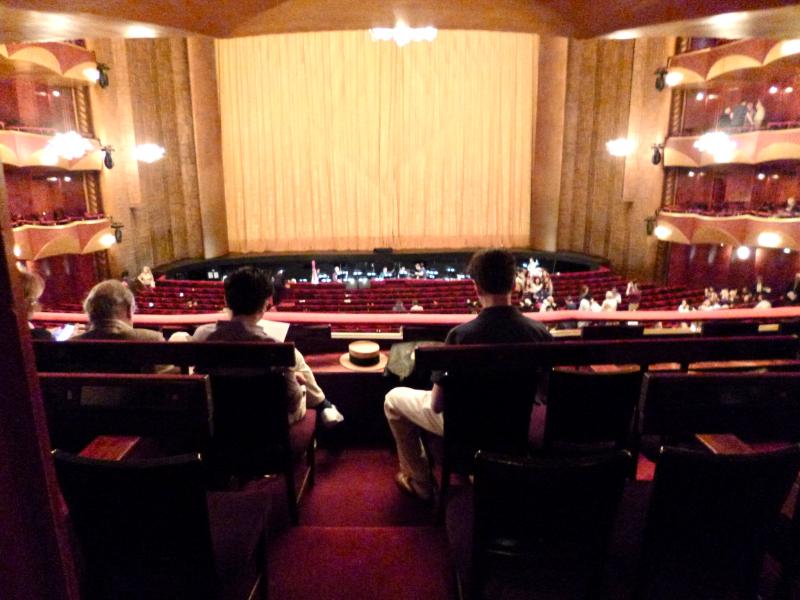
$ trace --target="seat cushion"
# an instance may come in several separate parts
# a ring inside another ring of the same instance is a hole
[[[291,425],[289,429],[289,436],[292,455],[296,457],[302,455],[309,447],[314,435],[316,427],[317,415],[317,410],[309,409],[301,420]]]
[[[210,492],[207,497],[210,525],[217,572],[221,586],[220,598],[247,598],[259,573],[265,572],[265,541],[271,503],[269,494],[262,489],[234,492]]]

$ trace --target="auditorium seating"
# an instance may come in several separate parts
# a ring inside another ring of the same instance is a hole
[[[624,451],[585,458],[526,458],[481,452],[475,458],[474,487],[460,490],[448,507],[446,520],[448,539],[464,598],[601,598],[605,561],[615,516],[622,496],[630,455]]]
[[[89,600],[156,598],[180,600],[248,600],[260,589],[260,598],[266,598],[266,548],[268,497],[262,494],[206,493],[204,466],[196,454],[144,461],[114,461],[94,460],[55,450],[54,459],[59,482],[79,544],[81,562],[84,568],[82,598]]]
[[[631,436],[642,376],[639,366],[616,366],[612,369],[596,371],[591,369],[557,368],[550,371],[547,392],[547,405],[544,438],[544,448],[550,450],[586,452],[612,448],[617,449],[629,448],[632,442]]]
[[[293,523],[298,523],[297,501],[304,488],[313,485],[316,411],[308,411],[304,419],[289,428],[287,416],[287,399],[283,374],[272,369],[294,366],[294,349],[292,345],[267,342],[189,342],[181,343],[114,341],[86,341],[58,342],[42,341],[34,344],[38,370],[51,372],[134,371],[146,370],[154,365],[174,365],[187,372],[192,365],[209,374],[212,396],[211,408],[213,431],[208,447],[210,478],[217,487],[225,487],[232,476],[240,481],[270,473],[279,473],[285,476],[289,513]],[[133,419],[125,429],[125,433],[147,436],[151,432],[150,421],[143,417],[141,430],[135,428]],[[295,471],[303,458],[307,462],[299,484],[295,486]],[[144,382],[157,381],[161,375],[141,376]],[[116,433],[117,424],[106,424],[110,429],[99,433]],[[82,406],[78,412],[83,415],[95,413]],[[101,375],[97,375],[88,382],[101,380]]]
[[[605,341],[564,341],[522,345],[460,346],[418,349],[416,355],[420,368],[472,373],[481,381],[480,387],[471,382],[464,387],[480,401],[514,395],[525,408],[506,411],[501,415],[515,421],[505,429],[493,428],[485,410],[462,405],[468,418],[495,437],[494,441],[467,439],[469,451],[450,454],[453,472],[472,473],[472,459],[462,460],[477,448],[524,454],[528,451],[528,420],[523,413],[530,413],[535,385],[529,394],[520,393],[520,381],[508,375],[516,370],[523,379],[534,380],[530,375],[534,370],[562,366],[618,365],[635,364],[646,370],[651,364],[673,362],[686,371],[694,362],[754,359],[796,359],[799,345],[796,336],[764,336],[678,339],[659,339],[647,338]],[[648,374],[639,410],[644,426],[636,430],[656,434],[723,432],[758,438],[780,432],[783,439],[794,440],[800,414],[792,402],[799,394],[800,376],[794,373],[721,375]],[[78,369],[90,364],[103,368],[122,362],[135,371],[156,364],[173,364],[187,371],[190,365],[213,365],[262,366],[269,363],[290,364],[287,344],[239,343],[166,343],[118,342],[34,342],[39,370]],[[713,426],[690,421],[715,402],[722,410],[713,409],[717,424]],[[658,408],[657,396],[681,404],[682,416],[676,417],[667,409]],[[447,403],[446,432],[461,423],[453,403]],[[245,383],[234,391],[212,389],[214,399],[225,393],[227,397],[244,396],[251,392]],[[680,422],[682,430],[658,429],[667,417]],[[487,365],[501,365],[500,381],[487,376]],[[442,490],[458,501],[461,492],[448,491],[449,475],[442,482]],[[465,398],[464,390],[452,389],[448,402]],[[726,409],[741,411],[743,421],[733,421]],[[260,455],[256,445],[244,445],[246,455]],[[127,375],[133,380],[163,377],[156,375]],[[264,382],[252,387],[260,390],[270,384]],[[317,331],[313,329],[307,337],[310,343]],[[599,386],[589,392],[604,395]],[[770,397],[774,403],[769,405],[760,396]],[[215,410],[215,417],[223,418],[225,414]],[[295,450],[312,450],[309,444]],[[665,387],[680,382],[684,387]],[[97,374],[97,381],[110,376]],[[247,476],[261,467],[241,474]],[[505,394],[505,384],[513,393]],[[632,452],[638,451],[634,440]],[[211,372],[212,388],[215,375]]]
[[[794,445],[785,449],[760,453],[733,455],[718,455],[675,448],[664,448],[658,460],[645,529],[636,597],[672,599],[695,598],[759,598],[758,585],[770,530],[777,520],[786,497],[800,470],[800,446]]]
[[[470,305],[478,300],[471,279],[432,280],[428,279],[373,279],[366,287],[338,282],[319,283],[297,282],[287,287],[278,311],[361,313],[390,313],[397,300],[401,300],[407,310],[416,299],[427,313],[460,314],[471,312]],[[160,278],[155,288],[143,288],[136,291],[137,311],[142,314],[198,314],[218,312],[225,307],[222,281],[176,280]],[[619,292],[625,294],[626,280],[604,267],[591,271],[555,273],[551,275],[556,300],[561,307],[568,296],[576,299],[582,286],[587,285],[595,299],[601,302],[606,291],[616,287]],[[640,308],[646,310],[674,310],[684,298],[694,305],[703,301],[703,290],[674,286],[658,287],[651,284],[641,284],[642,297]],[[50,311],[81,312],[82,308],[78,303],[56,302],[47,305]],[[627,310],[627,302],[624,297],[619,310]]]

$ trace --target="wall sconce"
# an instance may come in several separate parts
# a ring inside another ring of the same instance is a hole
[[[658,165],[662,162],[664,145],[663,143],[655,143],[651,145],[652,151],[651,161],[653,165]]]
[[[108,169],[113,169],[114,165],[112,154],[114,150],[113,146],[105,145],[101,146],[101,150],[104,154],[103,161],[104,166]]]
[[[666,87],[673,87],[678,85],[682,82],[684,77],[682,73],[673,71],[669,71],[667,67],[661,67],[655,71],[656,78],[655,83],[655,88],[660,92]]]
[[[655,87],[657,91],[661,92],[666,86],[666,76],[669,70],[665,67],[661,67],[655,71],[656,78],[655,81]]]
[[[121,223],[112,221],[110,225],[114,232],[114,237],[117,244],[121,243],[123,239],[123,235],[122,230],[125,226]]]
[[[97,68],[98,75],[97,84],[102,88],[107,88],[110,83],[108,75],[110,68],[107,64],[103,63],[97,63],[96,70]]]

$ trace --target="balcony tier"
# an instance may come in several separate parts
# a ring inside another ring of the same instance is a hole
[[[54,156],[45,150],[52,137],[51,135],[6,129],[0,129],[0,163],[21,167],[55,167],[73,171],[101,170],[103,157],[99,141],[87,138],[93,148],[78,159],[69,160]]]
[[[717,161],[711,154],[703,152],[693,146],[700,136],[679,136],[668,138],[665,144],[664,155],[664,166],[669,167],[679,167],[696,168],[718,164],[756,164],[780,160],[800,160],[800,128],[774,130],[761,130],[728,135],[735,144],[735,148],[726,161]]]
[[[800,249],[800,218],[785,218],[750,215],[722,216],[701,215],[692,213],[662,212],[657,217],[656,224],[658,237],[664,241],[685,244],[721,244],[740,246]]]
[[[30,43],[14,43],[0,44],[0,77],[21,77],[32,78],[52,85],[65,86],[82,86],[91,84],[95,81],[84,72],[88,69],[95,69],[97,64],[94,52],[73,44],[62,42],[34,42]]]
[[[756,69],[775,64],[775,70],[779,71],[783,68],[796,67],[800,61],[800,40],[743,39],[739,41],[701,50],[676,55],[670,58],[668,67],[670,72],[678,73],[683,76],[680,87],[702,87],[706,82],[723,77],[736,78],[738,71]]]
[[[113,243],[114,230],[110,226],[110,218],[78,221],[62,225],[22,225],[13,229],[14,243],[14,255],[21,260],[37,260],[53,256],[68,254],[86,254],[108,249]]]

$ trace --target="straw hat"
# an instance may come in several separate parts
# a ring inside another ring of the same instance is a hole
[[[341,365],[352,370],[359,371],[382,371],[385,367],[388,361],[388,356],[380,352],[380,348],[377,343],[369,341],[354,341],[349,344],[347,353],[341,355],[339,361]]]

